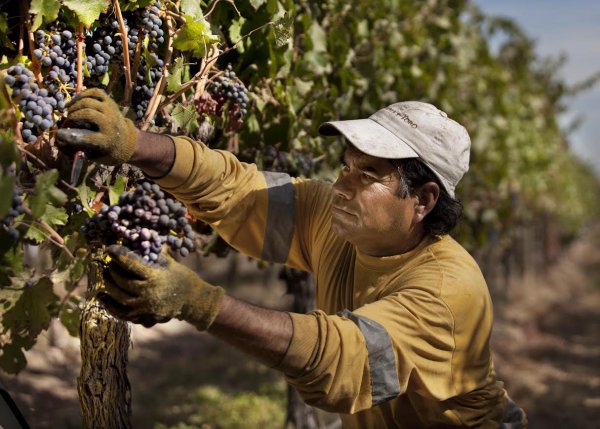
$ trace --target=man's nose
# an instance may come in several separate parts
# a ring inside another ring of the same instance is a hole
[[[333,189],[334,195],[342,198],[346,200],[352,200],[354,193],[354,186],[352,186],[352,181],[351,174],[347,174],[345,175],[341,174],[333,185]]]

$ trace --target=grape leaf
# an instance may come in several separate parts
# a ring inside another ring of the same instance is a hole
[[[4,177],[0,177],[0,195],[6,196],[6,198],[0,198],[0,219],[4,218],[11,208],[12,206],[12,198],[14,186],[15,178],[10,176],[6,176]]]
[[[258,10],[260,7],[261,6],[266,3],[267,0],[249,0],[250,4],[254,7],[255,10]]]
[[[53,284],[49,278],[43,277],[34,283],[27,282],[20,284],[15,284],[9,289],[0,290],[4,309],[1,326],[3,327],[2,334],[9,337],[10,341],[2,346],[2,353],[0,357],[0,367],[8,372],[16,373],[22,369],[27,362],[21,350],[28,350],[33,346],[38,335],[49,326],[52,316],[49,309],[58,302],[58,296],[53,293]]]
[[[203,18],[203,13],[200,6],[200,2],[197,0],[182,0],[181,2],[180,9],[183,14],[193,17],[194,19]]]
[[[196,118],[197,114],[193,106],[189,106],[185,107],[181,104],[177,104],[171,113],[171,115],[178,125],[189,133],[197,131],[199,126]]]
[[[191,51],[194,55],[204,56],[211,45],[219,41],[219,37],[212,33],[209,23],[203,18],[195,19],[190,16],[185,16],[186,23],[175,35],[173,46],[182,51]]]
[[[241,32],[243,24],[247,21],[241,17],[233,21],[229,27],[229,37],[232,42],[236,43],[241,40],[242,36]],[[244,46],[241,42],[236,45],[237,50],[241,53],[245,52],[244,51]]]
[[[122,12],[129,11],[133,11],[142,7],[147,7],[149,6],[157,0],[128,0],[126,1],[122,0],[118,3],[120,3],[121,9]]]
[[[65,225],[68,219],[68,214],[64,208],[58,208],[52,205],[47,205],[46,209],[40,219],[47,223],[51,227],[54,229],[56,226],[60,226]]]
[[[48,307],[58,301],[58,297],[54,294],[52,281],[47,277],[43,277],[33,284],[25,283],[21,290],[21,295],[11,308],[4,313],[3,320],[3,325],[11,330],[13,335],[26,336],[33,339],[49,326],[51,318]]]
[[[54,169],[44,172],[36,177],[36,186],[33,192],[28,199],[28,203],[34,218],[40,218],[43,214],[49,202],[51,202],[57,205],[62,205],[67,201],[67,196],[59,189],[54,186],[58,179],[58,170]]]
[[[90,202],[93,201],[97,193],[84,183],[82,183],[78,188],[78,192],[81,204],[89,215],[91,216],[95,214],[94,209],[90,206]]]
[[[11,342],[4,344],[0,349],[0,368],[10,374],[16,374],[26,367],[27,361],[23,351],[29,349],[33,346],[34,341],[28,338],[18,337],[10,340]]]
[[[65,6],[74,12],[82,23],[87,27],[90,27],[100,17],[101,13],[107,10],[110,3],[109,0],[63,0]]]
[[[276,46],[279,47],[287,45],[289,40],[292,36],[293,30],[294,18],[286,12],[285,15],[274,23],[273,30],[274,28]]]
[[[111,186],[109,186],[109,200],[111,206],[118,203],[119,198],[124,191],[127,183],[127,177],[120,175],[118,175],[115,180],[115,183]]]
[[[15,139],[10,134],[6,133],[0,133],[0,165],[5,168],[9,166],[14,163],[19,163],[20,159],[17,151],[17,147]],[[4,108],[9,108],[9,106],[4,106],[0,105],[0,110]]]
[[[79,331],[80,323],[81,311],[77,305],[65,305],[61,310],[59,317],[61,322],[71,336],[75,337],[79,337]]]
[[[33,23],[31,27],[31,31],[37,30],[43,23],[47,22],[51,22],[57,19],[59,10],[61,6],[59,0],[32,0],[29,11],[31,14],[35,15]]]
[[[178,57],[170,68],[169,73],[166,79],[167,81],[167,90],[170,92],[175,92],[180,88],[182,84],[182,80],[184,69],[184,62],[183,57]]]
[[[8,23],[7,21],[6,14],[2,13],[0,13],[0,46],[5,47],[7,48],[11,46],[11,43],[8,37],[9,31]]]

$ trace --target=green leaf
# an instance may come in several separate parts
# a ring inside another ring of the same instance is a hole
[[[184,61],[183,57],[178,57],[170,68],[169,73],[166,79],[167,81],[167,90],[170,92],[175,92],[181,87],[184,70]]]
[[[0,219],[4,218],[11,208],[12,206],[12,200],[13,192],[14,188],[15,178],[11,176],[0,177],[0,195],[7,197],[0,198]]]
[[[11,134],[2,132],[4,133],[0,133],[0,165],[5,168],[11,165],[16,162],[18,163],[20,159],[17,152],[17,147],[15,139],[13,138]]]
[[[0,271],[2,271],[10,276],[14,276],[20,274],[23,270],[23,246],[13,246],[10,237],[3,229],[0,232]],[[2,282],[2,286],[7,283]]]
[[[31,14],[35,15],[33,23],[31,27],[31,31],[35,31],[44,23],[55,21],[57,19],[59,10],[61,6],[59,0],[32,0],[29,11]]]
[[[25,281],[21,278],[15,279],[10,288],[0,289],[0,302],[3,308],[0,318],[1,333],[4,339],[1,345],[0,362],[0,368],[11,373],[17,373],[26,366],[26,360],[22,350],[28,350],[35,344],[35,340],[42,331],[47,329],[54,314],[50,309],[56,306],[59,298],[53,293],[53,284],[49,278],[43,277],[36,282],[29,280]]]
[[[181,104],[177,104],[171,113],[171,115],[180,128],[185,130],[190,133],[197,131],[199,127],[197,120],[197,114],[194,106],[184,106]]]
[[[36,242],[38,244],[42,243],[47,240],[49,234],[47,230],[40,225],[36,224],[32,224],[27,231],[25,235],[26,239]]]
[[[40,219],[47,223],[51,227],[54,229],[57,226],[61,226],[65,225],[68,220],[68,214],[64,208],[58,208],[52,205],[48,205],[44,213]]]
[[[189,16],[186,16],[186,23],[175,35],[173,46],[182,51],[191,51],[194,55],[203,56],[205,55],[211,45],[219,41],[219,36],[212,34],[210,24],[203,18],[195,19]]]
[[[23,351],[30,349],[35,342],[29,338],[17,337],[1,347],[0,360],[0,368],[10,374],[16,374],[26,367],[27,361]]]
[[[32,218],[40,218],[43,214],[47,206],[50,201],[56,201],[55,198],[60,198],[60,193],[63,191],[57,190],[52,190],[59,177],[59,172],[55,169],[40,174],[36,178],[36,186],[33,192],[28,199],[28,203],[32,213]]]
[[[276,46],[279,47],[287,45],[293,33],[293,29],[294,19],[290,14],[286,13],[283,17],[276,21],[273,27],[275,35]]]
[[[68,219],[68,215],[65,209],[55,207],[52,205],[46,205],[43,215],[37,218],[41,220],[53,229],[54,229],[58,226],[66,225]],[[36,241],[37,243],[41,243],[47,240],[51,233],[43,226],[37,222],[33,222],[29,227],[25,236],[28,239]]]
[[[81,311],[77,305],[77,303],[69,303],[60,310],[59,319],[63,325],[67,330],[71,336],[75,337],[79,337],[79,329],[80,325]]]
[[[102,13],[107,10],[110,4],[110,0],[63,0],[65,6],[74,12],[82,23],[87,27],[90,27],[99,18]]]
[[[229,37],[232,43],[236,43],[241,40],[242,36],[241,30],[242,31],[243,24],[247,21],[241,17],[233,21],[229,27]],[[236,47],[239,52],[242,53],[244,52],[244,46],[242,43],[238,43]]]
[[[190,16],[195,19],[203,18],[203,13],[198,0],[181,0],[180,11],[184,14]]]
[[[138,9],[142,7],[147,7],[149,6],[157,0],[128,0],[126,1],[120,1],[121,7],[122,12],[129,11],[133,11]]]
[[[110,205],[114,205],[118,203],[119,198],[124,191],[127,184],[127,178],[121,175],[118,175],[115,180],[115,183],[111,186],[109,186],[109,201]]]
[[[95,212],[90,206],[90,202],[95,198],[96,192],[92,190],[83,182],[78,188],[79,197],[82,205],[88,214],[88,215],[92,216]]]
[[[33,284],[26,283],[21,290],[21,295],[18,300],[4,315],[2,319],[3,325],[6,329],[10,329],[13,336],[20,336],[34,339],[44,330],[48,328],[52,316],[49,311],[49,307],[58,301],[58,297],[54,294],[52,281],[47,277],[43,277]]]
[[[307,36],[308,36],[311,43],[312,50],[316,52],[327,52],[327,35],[323,28],[314,20],[307,32]]]
[[[267,0],[251,0],[249,1],[252,6],[255,10],[258,10],[260,7],[261,6],[266,3]]]

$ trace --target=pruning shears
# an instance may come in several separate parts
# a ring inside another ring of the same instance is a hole
[[[87,158],[84,152],[79,149],[75,154],[73,160],[70,177],[70,186],[77,186],[82,173],[85,162]]]

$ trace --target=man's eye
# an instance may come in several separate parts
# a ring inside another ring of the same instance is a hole
[[[362,175],[363,180],[369,181],[372,182],[378,180],[375,177],[367,173],[363,172]]]

